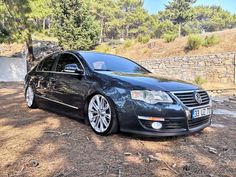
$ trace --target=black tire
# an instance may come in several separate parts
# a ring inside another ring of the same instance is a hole
[[[99,94],[94,94],[96,95],[93,95],[91,99],[89,101],[86,107],[87,110],[86,111],[88,124],[89,124],[91,128],[95,133],[99,135],[104,136],[110,135],[118,132],[119,127],[116,111],[115,107],[113,103],[110,99],[103,95]],[[89,118],[89,105],[92,99],[96,96],[98,95],[103,96],[106,100],[109,105],[111,112],[111,117],[110,122],[108,128],[103,132],[99,132],[95,130],[97,129],[94,129]]]
[[[26,90],[25,91],[25,97],[26,103],[29,108],[37,108],[37,104],[33,88],[31,86],[27,86]],[[30,91],[32,95],[29,95],[29,93]],[[32,96],[32,98],[29,98],[29,96]],[[32,101],[29,101],[29,99],[32,99]]]

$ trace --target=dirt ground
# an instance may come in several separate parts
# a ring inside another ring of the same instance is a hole
[[[75,120],[52,113],[39,109],[28,109],[24,101],[21,84],[13,83],[4,84],[0,82],[0,176],[19,176],[48,177],[79,176],[83,177],[90,176],[132,176],[136,177],[141,176],[194,176],[203,177],[207,176],[212,177],[219,176],[232,177],[236,175],[236,101],[220,97],[214,100],[214,105],[215,113],[212,126],[199,133],[188,136],[165,138],[140,138],[122,133],[106,137],[102,137],[93,133],[90,128],[80,121]]]

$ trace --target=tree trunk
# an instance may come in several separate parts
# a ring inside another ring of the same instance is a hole
[[[47,29],[46,28],[46,18],[44,18],[43,21],[43,30]]]
[[[33,62],[35,59],[33,51],[33,47],[32,38],[31,34],[29,32],[27,39],[26,44],[28,52],[27,58],[29,62]]]
[[[103,41],[103,35],[104,25],[104,21],[105,20],[101,19],[101,27],[100,36],[99,43],[100,45]]]
[[[126,39],[129,39],[129,25],[127,25],[126,28]]]
[[[179,23],[179,30],[178,34],[179,32],[179,37],[181,37],[182,27],[182,23]]]

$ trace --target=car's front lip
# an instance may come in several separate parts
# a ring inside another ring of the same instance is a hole
[[[194,128],[188,129],[179,129],[170,131],[166,130],[160,131],[146,130],[148,129],[139,130],[125,129],[121,129],[121,131],[127,133],[131,133],[137,135],[151,137],[163,137],[176,136],[180,136],[187,135],[198,132],[209,126],[210,126],[211,122],[211,118],[210,117],[208,123],[202,125]]]

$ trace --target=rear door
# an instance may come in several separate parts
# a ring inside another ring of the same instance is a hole
[[[50,89],[50,85],[52,73],[54,69],[55,65],[55,55],[51,55],[47,57],[42,61],[40,63],[36,69],[36,81],[37,79],[36,88],[36,94],[43,97],[49,97]]]
[[[56,70],[53,75],[53,79],[55,80],[55,83],[52,88],[53,88],[52,94],[54,99],[59,102],[65,105],[66,106],[71,107],[77,109],[82,108],[83,104],[84,97],[88,90],[89,84],[87,84],[86,78],[84,72],[84,68],[81,63],[79,58],[75,55],[71,53],[65,53],[61,54],[57,63]],[[80,73],[75,73],[67,72],[65,69],[65,65],[76,64],[80,70],[83,70],[83,72],[79,74]]]

